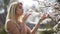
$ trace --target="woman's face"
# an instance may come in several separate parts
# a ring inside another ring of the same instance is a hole
[[[16,14],[18,15],[22,15],[23,13],[23,11],[22,4],[19,4],[16,10]]]

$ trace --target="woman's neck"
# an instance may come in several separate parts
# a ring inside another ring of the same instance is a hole
[[[22,22],[20,20],[22,15],[18,16],[18,14],[15,19],[17,21]]]

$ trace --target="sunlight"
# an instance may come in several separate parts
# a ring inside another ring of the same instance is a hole
[[[24,6],[29,6],[30,7],[34,4],[36,6],[39,4],[35,1],[31,0],[19,0],[19,2],[22,2]]]

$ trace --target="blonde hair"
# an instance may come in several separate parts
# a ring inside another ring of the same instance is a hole
[[[19,2],[13,2],[10,6],[8,10],[7,16],[6,19],[15,19],[15,12]]]
[[[7,17],[6,18],[5,29],[7,32],[7,21],[9,21],[9,19],[15,19],[16,14],[15,16],[16,12],[15,14],[16,11],[17,5],[18,7],[19,2],[13,2],[10,6],[8,10]]]
[[[8,10],[8,15],[7,13],[6,21],[10,19],[11,19],[15,20],[16,14],[16,10],[19,4],[23,5],[21,4],[23,3],[17,2],[13,2],[10,6]],[[19,17],[22,19],[20,19],[22,23],[23,16],[24,18],[23,13],[22,16]]]

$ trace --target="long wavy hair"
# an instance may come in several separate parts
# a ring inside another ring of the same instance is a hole
[[[7,16],[6,19],[15,19],[15,18],[16,14],[15,16],[16,12],[16,9],[19,3],[20,2],[13,2],[10,6],[8,10]]]
[[[16,14],[16,10],[20,2],[13,2],[10,6],[7,13],[6,21],[5,25],[5,29],[7,32],[7,22],[10,18],[11,19],[15,20]]]

